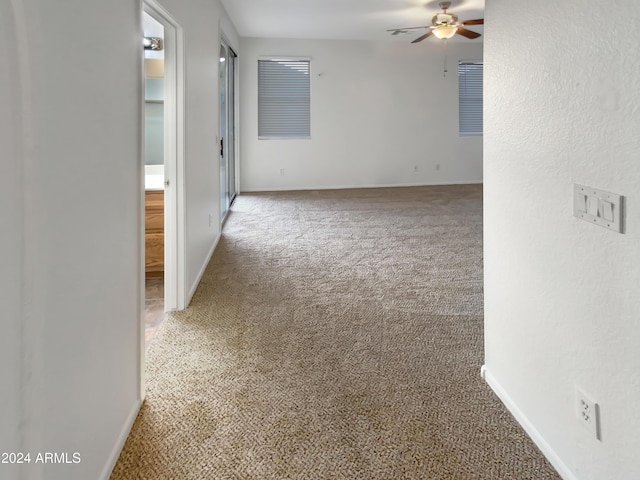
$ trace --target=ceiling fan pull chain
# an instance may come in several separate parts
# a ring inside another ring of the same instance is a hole
[[[443,67],[444,67],[443,77],[446,77],[447,71],[447,39],[444,39],[443,43],[444,63]]]

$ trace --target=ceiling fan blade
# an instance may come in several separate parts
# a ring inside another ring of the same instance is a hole
[[[484,19],[476,19],[474,20],[468,20],[461,22],[460,23],[460,24],[465,25],[483,25],[484,23]]]
[[[480,34],[466,29],[461,26],[459,26],[456,32],[456,34],[458,34],[470,39],[474,39],[479,37],[482,35]]]
[[[416,43],[420,42],[430,36],[433,32],[434,31],[430,30],[428,32],[412,41],[411,43]]]
[[[422,29],[431,28],[428,26],[414,26],[416,27],[413,27],[397,28],[385,30],[388,32],[401,31],[417,29]]]

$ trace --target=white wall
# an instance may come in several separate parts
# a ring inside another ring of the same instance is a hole
[[[0,210],[3,226],[0,231],[2,326],[0,341],[0,451],[27,451],[33,454],[31,465],[18,467],[0,465],[0,478],[85,480],[107,477],[139,407],[139,364],[142,269],[142,94],[141,3],[137,0],[110,2],[27,0],[20,2],[0,2],[0,142],[3,148]],[[162,2],[178,20],[185,31],[187,75],[186,188],[188,276],[194,284],[220,232],[218,221],[218,161],[216,144],[217,116],[218,24],[222,17],[217,0],[185,3],[175,0]],[[80,453],[81,463],[68,465],[34,464],[37,452]],[[209,228],[208,212],[214,213],[214,224]]]
[[[458,98],[457,60],[482,59],[482,45],[475,43],[449,43],[448,48],[448,76],[443,76],[444,55],[441,43],[428,41],[413,45],[408,42],[334,41],[242,38],[241,77],[241,187],[242,191],[292,189],[478,182],[482,182],[482,137],[459,137],[458,132]],[[257,58],[263,55],[311,57],[311,140],[257,140]]]
[[[21,364],[20,359],[22,352],[21,328],[22,318],[22,273],[24,257],[24,245],[23,222],[24,208],[22,195],[23,185],[22,120],[21,111],[22,95],[17,49],[18,37],[13,10],[9,2],[0,2],[0,86],[0,143],[2,150],[0,169],[4,185],[0,190],[0,262],[2,273],[0,277],[0,303],[3,307],[3,313],[0,317],[0,377],[2,384],[0,391],[0,452],[15,452],[20,450],[20,426],[24,412],[20,406],[22,398]],[[19,468],[14,465],[0,465],[0,475],[4,478],[17,478]]]
[[[640,467],[640,411],[636,407],[640,393],[640,378],[638,286],[640,282],[640,210],[638,204],[640,133],[640,68],[636,28],[640,15],[640,4],[633,0],[617,1],[614,35],[602,35],[602,2],[586,0],[579,5],[552,1],[524,2],[494,0],[486,5],[485,52],[484,182],[485,190],[485,332],[487,379],[566,477],[584,480],[638,478]],[[574,182],[622,194],[627,197],[626,234],[617,234],[572,217],[572,186]],[[575,418],[574,385],[579,385],[601,405],[602,441],[594,440]]]
[[[13,296],[3,317],[9,325],[9,354],[15,361],[10,366],[8,390],[13,396],[2,409],[22,424],[10,426],[21,451],[81,453],[81,463],[74,465],[51,465],[33,464],[21,468],[21,478],[74,479],[101,478],[120,437],[138,407],[139,283],[141,237],[139,191],[141,180],[140,138],[141,114],[141,88],[140,15],[138,1],[104,2],[29,0],[11,3],[17,10],[13,16],[3,1],[2,18],[10,24],[7,46],[3,46],[3,78],[3,92],[13,103],[8,113],[3,110],[2,145],[9,145],[8,176],[2,190],[2,208],[15,206],[15,212],[7,211],[10,228],[2,231],[0,251],[12,256],[3,268],[2,292]],[[0,478],[11,478],[15,476],[1,465]],[[10,326],[18,324],[19,336]],[[20,357],[13,354],[19,346]],[[21,400],[17,409],[15,395]]]
[[[220,17],[219,23],[220,33],[225,37],[228,44],[234,51],[238,54],[240,50],[240,37],[234,25],[224,7],[220,2],[219,19]]]

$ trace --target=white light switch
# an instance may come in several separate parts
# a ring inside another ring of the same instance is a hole
[[[578,211],[586,213],[587,211],[587,205],[588,197],[580,193],[576,195],[576,202],[575,206]]]
[[[598,199],[593,197],[587,197],[587,213],[592,216],[598,216]]]
[[[602,218],[607,221],[609,222],[613,222],[614,220],[614,205],[611,203],[607,201],[602,201]]]
[[[574,216],[586,221],[614,231],[619,233],[623,233],[623,205],[624,197],[621,195],[578,184],[574,184],[574,205],[573,212]]]

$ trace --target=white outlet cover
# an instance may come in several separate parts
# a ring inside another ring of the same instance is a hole
[[[575,385],[575,402],[577,418],[581,425],[589,431],[592,437],[598,440],[601,440],[600,424],[600,412],[599,405],[579,387]]]

